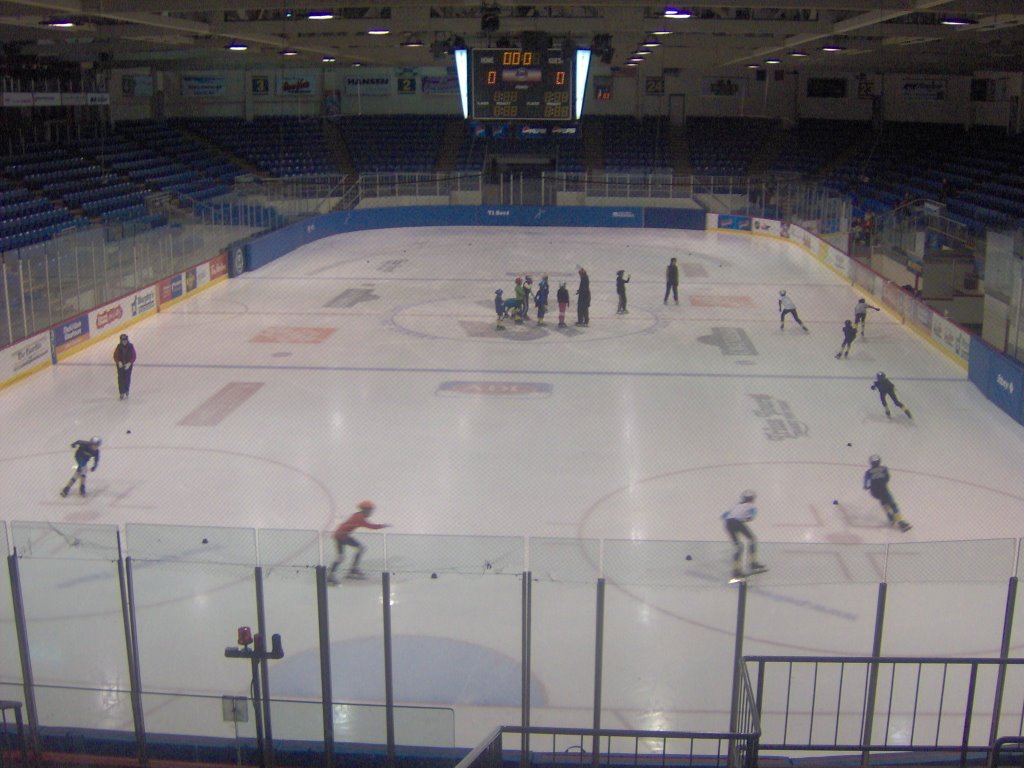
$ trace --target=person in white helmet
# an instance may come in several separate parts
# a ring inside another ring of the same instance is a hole
[[[869,491],[872,497],[879,501],[884,510],[891,525],[897,527],[900,531],[905,532],[911,528],[910,524],[904,520],[896,503],[888,487],[890,476],[888,468],[882,464],[880,456],[873,455],[869,457],[869,469],[864,473],[863,484],[864,489]]]
[[[94,472],[98,466],[100,455],[100,447],[102,440],[95,436],[88,439],[76,440],[69,446],[75,450],[74,456],[75,466],[73,474],[61,491],[62,498],[68,496],[76,480],[79,480],[80,495],[86,496],[86,471],[88,463],[92,460],[92,466],[90,471]]]
[[[865,335],[865,326],[867,311],[869,309],[880,311],[879,307],[868,304],[864,298],[860,298],[855,305],[854,310],[854,318],[853,323],[854,327],[858,329],[862,337]]]
[[[809,329],[803,324],[798,315],[796,305],[787,294],[785,289],[779,291],[779,298],[778,303],[780,315],[780,330],[784,330],[786,316],[791,315],[797,324],[807,333]]]
[[[734,546],[733,563],[733,580],[743,579],[747,575],[768,569],[757,560],[757,539],[747,524],[758,514],[754,502],[757,494],[752,490],[747,490],[742,493],[739,502],[721,514],[727,533]],[[749,553],[749,569],[744,569],[744,563]]]
[[[388,527],[388,524],[376,524],[369,521],[369,517],[375,509],[375,505],[372,501],[364,500],[357,505],[357,511],[336,527],[333,534],[337,549],[337,555],[331,566],[328,576],[329,583],[337,585],[340,581],[336,574],[344,559],[344,548],[351,545],[356,551],[352,565],[346,575],[347,578],[358,579],[365,578],[363,573],[359,568],[359,562],[365,550],[364,546],[350,534],[360,527],[375,530]]]

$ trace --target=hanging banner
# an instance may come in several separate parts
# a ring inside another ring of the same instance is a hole
[[[207,98],[223,96],[226,90],[226,81],[224,77],[218,75],[190,74],[186,73],[181,76],[181,95],[185,97],[194,97]]]
[[[743,96],[745,88],[745,81],[741,79],[720,77],[703,77],[701,80],[701,95],[709,97],[719,97],[734,98]]]
[[[150,74],[123,74],[121,77],[121,93],[123,97],[130,98],[150,98],[153,93],[153,76]]]
[[[350,75],[345,77],[344,83],[346,95],[375,96],[386,96],[390,94],[391,90],[391,81],[389,76],[366,76]]]
[[[253,96],[257,97],[270,96],[270,77],[266,75],[253,75],[250,79],[250,91]]]
[[[421,78],[421,91],[424,96],[431,96],[441,95],[445,96],[459,94],[458,76],[454,75],[435,76],[425,75]]]
[[[278,80],[278,95],[297,95],[301,96],[306,95],[310,95],[319,90],[319,81],[315,74],[309,72],[302,71],[296,72],[282,73]]]
[[[946,100],[947,79],[931,78],[908,78],[903,81],[902,92],[904,98],[912,100]]]

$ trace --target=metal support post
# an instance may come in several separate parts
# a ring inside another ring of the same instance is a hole
[[[861,759],[861,766],[865,768],[869,765],[873,722],[879,672],[877,659],[881,653],[881,648],[887,587],[887,583],[883,581],[879,583],[876,607],[876,613],[875,626],[869,670],[868,688],[866,697],[862,739],[861,743],[863,747]]]
[[[599,578],[597,582],[596,604],[595,639],[594,703],[593,712],[592,762],[593,768],[598,768],[600,761],[600,741],[602,684],[604,620],[605,592],[605,578]]]
[[[395,762],[394,700],[393,689],[392,638],[390,587],[390,572],[382,571],[383,632],[384,646],[384,658],[386,719],[387,762],[388,768],[394,768]]]
[[[319,646],[321,674],[321,691],[324,747],[324,768],[332,768],[334,763],[333,695],[331,673],[329,616],[327,594],[326,567],[319,564],[316,568],[316,582],[318,613]]]

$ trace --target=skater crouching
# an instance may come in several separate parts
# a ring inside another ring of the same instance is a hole
[[[890,524],[899,528],[900,531],[905,532],[911,528],[910,524],[904,520],[894,499],[888,488],[890,477],[888,468],[881,464],[881,457],[873,454],[869,459],[869,469],[864,473],[863,484],[864,489],[869,491],[872,497],[879,501],[885,512]]]
[[[734,547],[732,581],[742,580],[747,575],[766,570],[766,567],[757,560],[757,539],[747,524],[756,516],[757,510],[754,504],[756,493],[750,489],[742,493],[739,503],[721,514],[728,535]],[[749,555],[749,568],[744,569],[745,555]],[[745,544],[741,537],[747,540]]]
[[[364,546],[350,534],[360,527],[375,530],[390,527],[386,524],[374,524],[367,519],[374,511],[375,505],[372,501],[364,500],[357,505],[357,511],[343,522],[337,526],[333,534],[337,549],[337,555],[330,568],[328,575],[328,583],[333,584],[341,583],[337,573],[344,559],[344,547],[349,546],[354,547],[356,551],[352,565],[346,574],[346,578],[360,579],[365,576],[359,568],[359,562],[365,550]]]
[[[875,381],[871,386],[871,390],[877,390],[879,394],[887,418],[891,418],[891,412],[888,406],[887,399],[891,398],[894,404],[903,410],[908,419],[912,419],[911,411],[897,398],[895,391],[895,386],[891,380],[889,380],[884,372],[877,372]]]
[[[846,320],[842,329],[844,338],[840,350],[835,356],[836,359],[847,358],[853,341],[857,338],[857,330],[853,325],[850,320]]]
[[[74,449],[75,470],[72,476],[61,491],[61,496],[66,498],[77,479],[80,484],[80,495],[86,496],[86,469],[90,459],[93,463],[90,471],[96,472],[100,456],[100,447],[102,440],[98,437],[92,437],[87,440],[75,440],[70,447]]]

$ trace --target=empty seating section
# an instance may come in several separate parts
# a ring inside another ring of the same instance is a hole
[[[338,173],[339,169],[332,161],[320,118],[283,116],[279,117],[263,117],[248,121],[238,118],[210,118],[181,120],[173,122],[266,174],[282,177]]]
[[[855,195],[863,211],[886,211],[911,200],[928,199],[946,204],[945,213],[977,233],[987,227],[1010,226],[1024,217],[1024,194],[1019,186],[1024,177],[1024,141],[1021,136],[1009,136],[1001,129],[977,127],[967,132],[962,126],[925,124],[889,124],[873,141],[863,155],[853,158],[829,174],[826,183],[842,192]]]
[[[780,132],[777,123],[761,119],[690,117],[685,125],[685,142],[672,142],[673,129],[665,117],[594,116],[588,149],[590,163],[612,174],[672,174],[672,149],[685,147],[695,175],[734,176],[765,172],[820,177],[823,184],[856,199],[856,215],[887,212],[903,203],[924,198],[944,202],[946,213],[974,230],[1024,221],[1024,137],[993,128],[930,124],[889,123],[878,133],[866,122],[807,120]],[[47,239],[67,228],[96,222],[146,217],[146,197],[157,192],[168,193],[181,205],[226,222],[236,221],[241,208],[217,199],[229,192],[240,174],[259,173],[282,177],[340,172],[333,158],[345,154],[328,143],[321,118],[285,116],[258,118],[194,118],[130,121],[111,126],[83,126],[81,138],[59,144],[28,143],[17,153],[0,158],[0,250],[10,250]],[[584,139],[581,133],[517,136],[514,125],[496,135],[492,124],[484,132],[467,124],[463,137],[444,131],[451,115],[343,116],[337,128],[358,173],[433,173],[441,164],[458,172],[481,173],[490,158],[522,154],[542,159],[544,169],[577,174],[584,171]],[[273,211],[266,211],[266,221],[275,222]]]
[[[871,133],[870,124],[865,122],[814,119],[801,121],[793,128],[783,132],[777,155],[768,168],[775,173],[795,173],[807,176],[813,176],[850,153],[863,143],[870,143]]]
[[[449,118],[442,115],[382,115],[378,116],[352,116],[342,118],[338,126],[358,173],[431,173],[435,170],[444,135],[445,125]]]
[[[163,121],[135,121],[83,131],[83,137],[60,146],[38,143],[25,146],[22,152],[0,160],[0,251],[18,248],[48,239],[68,227],[87,226],[94,221],[148,221],[155,226],[166,222],[166,216],[149,214],[145,202],[147,194],[162,191],[176,196],[180,205],[190,205],[196,200],[214,197],[230,192],[232,180],[244,170],[221,153]]]
[[[690,117],[686,125],[686,142],[689,149],[690,162],[694,175],[735,176],[748,174],[753,158],[758,154],[771,130],[771,121],[759,119],[712,117]]]
[[[667,118],[655,117],[645,117],[641,119],[625,116],[606,116],[602,118],[603,128],[603,150],[605,171],[609,173],[650,174],[671,174],[673,169],[670,140],[670,127]]]
[[[0,253],[48,240],[63,230],[81,223],[66,206],[49,198],[41,191],[41,183],[52,175],[59,175],[61,166],[67,162],[76,167],[73,157],[59,149],[38,146],[24,154],[0,158],[0,169],[5,177],[3,187],[0,191]]]

